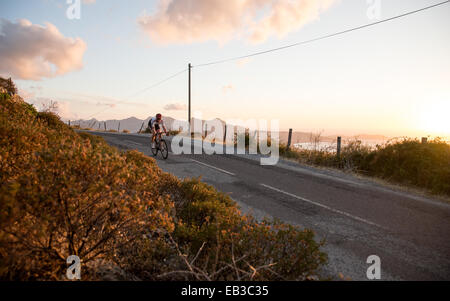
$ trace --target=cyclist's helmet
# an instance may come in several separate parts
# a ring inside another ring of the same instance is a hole
[[[159,112],[156,116],[157,121],[158,120],[161,120],[162,116]]]

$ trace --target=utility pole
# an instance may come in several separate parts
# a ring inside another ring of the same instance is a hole
[[[190,63],[188,65],[188,114],[189,132],[191,133],[192,128],[191,127],[191,71],[192,67]]]

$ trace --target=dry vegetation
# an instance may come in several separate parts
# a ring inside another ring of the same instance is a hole
[[[438,138],[423,144],[419,140],[413,139],[405,139],[401,141],[393,141],[383,145],[379,145],[373,149],[367,146],[363,145],[361,141],[355,140],[343,147],[340,156],[325,150],[300,150],[291,148],[289,151],[285,145],[280,145],[280,155],[287,158],[293,159],[306,164],[336,168],[356,172],[368,176],[380,178],[392,183],[399,184],[426,189],[432,193],[446,196],[450,196],[450,145]]]
[[[160,170],[154,160],[136,151],[122,152],[109,146],[100,138],[84,133],[78,134],[51,112],[39,112],[16,96],[0,95],[0,280],[64,280],[67,266],[66,259],[69,255],[78,255],[82,262],[82,280],[294,280],[317,279],[317,271],[326,261],[326,255],[320,249],[322,243],[316,242],[311,231],[276,222],[257,222],[250,216],[242,216],[234,202],[226,195],[195,179],[182,181]]]

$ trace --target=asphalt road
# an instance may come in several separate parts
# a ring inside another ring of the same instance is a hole
[[[378,255],[381,260],[381,280],[450,280],[450,204],[382,185],[374,181],[339,172],[312,168],[281,160],[276,166],[261,166],[257,156],[243,155],[175,155],[170,152],[168,160],[163,160],[158,153],[157,160],[160,168],[181,178],[202,176],[202,180],[227,193],[239,204],[244,212],[250,212],[259,219],[266,217],[273,218],[314,230],[318,238],[327,240],[324,249],[329,255],[329,264],[320,272],[326,277],[340,279],[340,275],[353,280],[367,280],[366,271],[371,264],[365,263],[369,255]],[[92,132],[103,137],[110,144],[122,149],[135,149],[152,157],[147,136]]]

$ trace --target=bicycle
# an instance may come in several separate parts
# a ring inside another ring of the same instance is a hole
[[[163,158],[165,161],[168,157],[168,152],[169,154],[168,147],[166,142],[162,137],[162,133],[158,132],[160,133],[155,134],[157,135],[155,141],[155,148],[153,148],[153,142],[152,145],[152,152],[153,156],[157,156],[158,151],[160,151]]]

